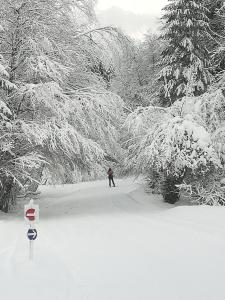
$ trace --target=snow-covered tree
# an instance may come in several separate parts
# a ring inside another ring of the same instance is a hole
[[[137,105],[152,105],[158,102],[157,96],[158,92],[158,83],[157,81],[158,75],[161,69],[160,60],[160,54],[164,46],[163,41],[159,39],[158,35],[149,32],[144,36],[144,40],[138,46],[137,56],[136,58],[137,72],[138,74],[140,87],[139,88],[139,92],[141,100]]]
[[[162,62],[163,68],[159,75],[158,89],[160,90],[158,102],[167,108],[153,106],[145,107],[139,107],[127,117],[124,127],[123,143],[126,150],[124,165],[125,170],[136,175],[142,174],[152,181],[151,186],[155,187],[156,180],[166,202],[175,203],[179,198],[180,189],[186,192],[196,203],[217,204],[224,204],[225,192],[220,182],[224,175],[225,152],[224,145],[224,132],[225,116],[224,112],[225,92],[225,78],[223,70],[224,62],[224,1],[196,0],[192,1],[182,0],[170,0],[169,4],[164,9],[165,13],[162,19],[164,23],[162,37],[165,42],[162,54]],[[149,92],[150,103],[156,104],[153,95]],[[148,78],[147,73],[142,73],[144,80]]]
[[[205,0],[205,5],[208,10],[207,17],[208,15],[210,27],[210,31],[211,35],[215,38],[213,47],[215,44],[215,42],[219,40],[218,39],[223,33],[225,28],[222,14],[223,15],[225,7],[224,6],[224,1],[222,0],[213,0],[215,1],[209,0]],[[212,42],[213,42],[212,38],[211,41]]]
[[[55,1],[51,0],[42,1],[31,0],[0,1],[1,8],[0,15],[1,29],[0,54],[4,55],[0,64],[0,99],[1,103],[0,150],[1,161],[0,168],[0,210],[8,211],[19,191],[23,189],[35,190],[40,180],[43,169],[49,168],[49,172],[63,176],[75,170],[87,171],[104,163],[105,159],[116,156],[119,150],[115,150],[118,137],[117,130],[120,126],[121,118],[123,114],[123,102],[119,97],[106,90],[102,80],[90,71],[91,58],[100,54],[90,43],[90,34],[96,33],[111,31],[106,28],[97,28],[94,22],[93,1],[85,0],[78,1],[68,0]]]
[[[180,99],[184,96],[199,95],[205,92],[211,81],[210,69],[210,55],[207,43],[210,33],[209,19],[207,15],[209,10],[205,7],[205,2],[201,0],[195,0],[191,1],[187,0],[170,0],[170,2],[164,9],[164,15],[162,19],[164,23],[162,38],[167,41],[167,45],[162,53],[162,57],[164,66],[158,80],[163,83],[160,93],[160,98],[163,105],[168,106],[172,104],[175,100]]]
[[[218,78],[225,69],[225,10],[224,1],[219,1],[219,0],[214,2],[208,1],[208,5],[210,9],[210,13],[209,17],[211,22],[210,21],[210,25],[212,30],[213,39],[211,42],[211,51],[213,54],[214,72],[217,76]]]
[[[120,56],[120,60],[114,70],[114,77],[112,81],[112,89],[120,95],[124,100],[128,107],[132,110],[141,105],[145,106],[157,101],[156,98],[158,88],[157,79],[160,68],[159,62],[160,58],[160,53],[163,47],[163,42],[159,40],[157,35],[149,32],[144,37],[144,41],[130,41],[130,47],[124,49]]]

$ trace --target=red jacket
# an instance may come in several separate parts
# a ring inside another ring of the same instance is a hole
[[[112,171],[108,171],[107,173],[109,177],[112,177],[113,175],[113,171],[111,170]]]

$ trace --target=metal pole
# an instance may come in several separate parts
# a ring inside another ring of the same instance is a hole
[[[33,242],[34,241],[30,240],[29,254],[29,259],[32,260],[33,260],[34,255],[34,251]]]
[[[33,240],[30,240],[29,245],[29,259],[32,260],[33,260],[34,256],[34,249]],[[30,230],[32,228],[31,224],[30,226]]]

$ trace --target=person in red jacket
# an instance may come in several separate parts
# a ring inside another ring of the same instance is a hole
[[[108,173],[107,171],[109,182],[109,187],[111,187],[111,181],[113,183],[113,187],[115,187],[115,185],[113,177],[113,172],[111,168],[109,168]]]

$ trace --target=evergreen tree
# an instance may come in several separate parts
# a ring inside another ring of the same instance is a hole
[[[204,1],[200,0],[188,1],[190,0],[169,0],[170,2],[164,9],[165,13],[162,18],[165,24],[164,25],[162,38],[168,43],[165,49],[162,53],[164,67],[160,74],[159,81],[162,83],[162,87],[160,91],[160,99],[162,104],[167,106],[186,95],[192,95],[196,96],[205,92],[211,80],[211,75],[209,71],[210,63],[210,54],[205,41],[207,41],[209,37],[209,19],[207,15],[209,11],[204,5]]]
[[[214,39],[210,39],[208,43],[210,46],[211,53],[213,53],[214,75],[216,76],[225,70],[225,54],[224,56],[225,50],[225,35],[225,10],[224,1],[222,0],[205,0],[206,2],[206,7],[207,7],[209,11],[207,15],[208,15],[210,22],[210,32],[213,38]]]
[[[211,30],[212,34],[219,35],[223,34],[225,28],[223,18],[221,14],[224,12],[224,0],[205,0],[205,5],[208,10],[207,15],[209,19],[210,25]]]

